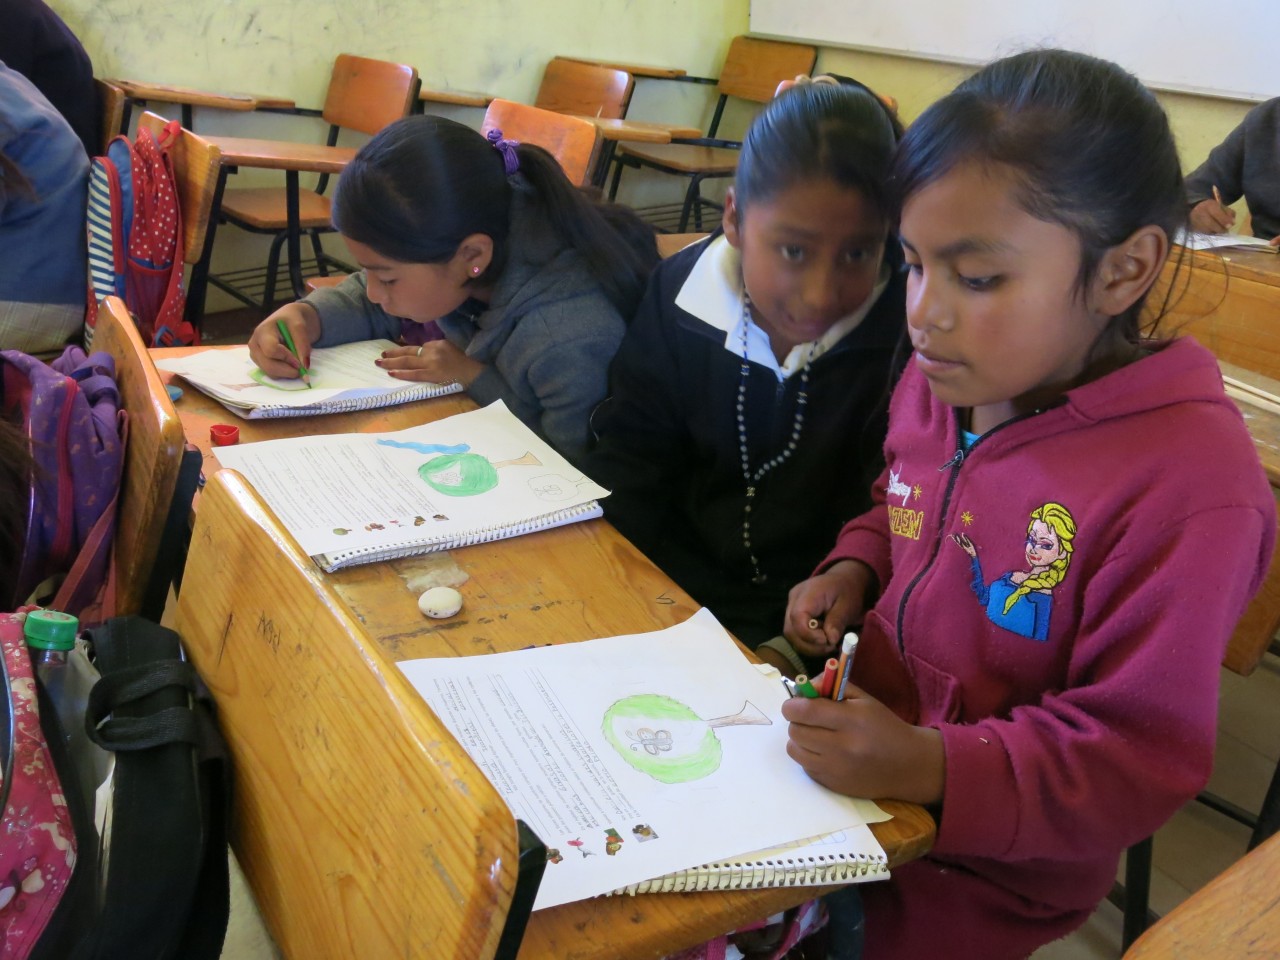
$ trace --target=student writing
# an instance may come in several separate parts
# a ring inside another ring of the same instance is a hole
[[[1139,310],[1186,215],[1178,158],[1163,110],[1138,81],[1111,63],[1060,51],[1035,51],[992,63],[923,113],[903,138],[891,178],[900,203],[900,235],[908,267],[907,318],[914,354],[894,394],[876,507],[847,525],[814,576],[794,588],[785,633],[805,653],[830,655],[832,638],[807,622],[862,624],[858,656],[845,702],[791,700],[782,710],[791,722],[789,752],[818,782],[851,795],[906,798],[935,808],[939,831],[931,855],[864,889],[867,958],[1019,958],[1082,924],[1112,884],[1120,851],[1154,831],[1208,779],[1215,734],[1219,663],[1231,631],[1269,564],[1275,533],[1275,505],[1240,414],[1225,396],[1215,359],[1192,339],[1157,342],[1139,330]]]
[[[1231,203],[1244,196],[1252,218],[1251,228],[1254,235],[1280,246],[1280,96],[1252,108],[1245,118],[1186,180],[1192,227],[1200,232],[1219,233],[1227,231],[1234,224],[1235,213],[1223,204]]]
[[[298,361],[281,337],[276,320],[283,320],[292,334],[304,367],[309,367],[310,348],[379,337],[398,338],[403,319],[422,324],[437,321],[446,338],[389,350],[379,362],[391,375],[407,380],[459,382],[480,405],[502,398],[510,410],[572,459],[587,447],[587,416],[605,394],[607,368],[658,254],[652,232],[622,208],[597,206],[569,182],[554,159],[540,147],[482,135],[458,122],[420,115],[392,123],[362,148],[341,175],[334,197],[333,221],[363,271],[275,312],[256,328],[249,342],[251,356],[271,377],[298,377]]]
[[[752,648],[779,632],[790,586],[814,567],[843,522],[869,506],[869,483],[879,469],[893,359],[903,328],[903,280],[896,256],[884,255],[890,216],[884,182],[897,134],[896,122],[873,95],[863,87],[818,83],[788,89],[767,105],[746,133],[735,181],[726,198],[723,231],[660,264],[611,368],[611,399],[592,420],[600,435],[587,472],[614,492],[604,503],[607,517],[660,567]]]

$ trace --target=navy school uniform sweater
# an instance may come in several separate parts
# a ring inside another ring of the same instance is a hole
[[[780,633],[789,588],[809,575],[843,524],[870,506],[870,486],[881,466],[889,396],[896,373],[894,357],[904,324],[905,277],[893,269],[862,321],[811,364],[804,425],[793,455],[762,478],[752,502],[751,543],[766,581],[757,584],[742,535],[746,493],[736,416],[742,361],[737,335],[725,336],[739,317],[720,316],[718,326],[675,304],[698,261],[712,251],[715,237],[684,250],[659,265],[610,369],[610,398],[591,420],[599,439],[586,464],[588,474],[613,492],[603,503],[606,516],[643,552],[751,648]],[[751,471],[784,450],[794,427],[800,373],[783,378],[755,361],[748,376],[745,411]],[[709,297],[698,309],[705,317],[740,309],[740,286]]]

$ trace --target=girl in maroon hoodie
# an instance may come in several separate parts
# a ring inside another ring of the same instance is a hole
[[[1040,50],[994,62],[923,113],[902,140],[890,181],[898,196],[913,358],[892,399],[885,472],[875,488],[873,510],[847,524],[815,575],[792,590],[784,632],[801,654],[826,658],[849,626],[862,630],[850,693],[843,702],[796,699],[783,706],[791,725],[789,752],[816,780],[847,795],[904,798],[933,808],[939,828],[932,854],[863,889],[867,958],[1019,958],[1082,924],[1110,887],[1121,851],[1152,832],[1207,782],[1214,742],[1219,663],[1231,632],[1268,566],[1275,534],[1275,504],[1240,414],[1226,397],[1213,355],[1190,339],[1156,341],[1139,316],[1187,211],[1178,157],[1162,108],[1137,80],[1111,63],[1064,51]]]

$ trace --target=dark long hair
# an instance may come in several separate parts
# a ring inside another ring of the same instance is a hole
[[[1017,179],[1020,205],[1033,217],[1065,227],[1078,237],[1084,250],[1076,290],[1088,287],[1105,252],[1145,225],[1157,225],[1171,238],[1187,221],[1184,185],[1175,143],[1165,113],[1154,97],[1135,77],[1109,61],[1065,50],[1039,49],[992,62],[924,111],[909,127],[897,152],[890,184],[897,210],[915,193],[962,163],[973,161],[1010,170]],[[1109,332],[1135,344],[1142,335],[1139,320],[1146,293],[1130,309],[1112,321]]]
[[[460,123],[435,116],[413,116],[391,123],[360,149],[339,180],[333,202],[333,223],[340,232],[392,259],[408,263],[438,263],[450,260],[465,237],[479,233],[491,238],[495,249],[490,265],[473,283],[493,283],[507,264],[512,187],[505,169],[503,155],[478,132]],[[567,179],[556,160],[542,147],[523,143],[516,147],[519,169],[536,194],[539,211],[565,242],[580,253],[605,294],[624,317],[630,319],[658,256],[653,231],[627,209],[595,202]]]
[[[751,123],[743,142],[734,185],[735,203],[740,211],[746,211],[751,203],[765,201],[801,181],[824,178],[862,193],[888,221],[892,212],[886,185],[893,151],[903,130],[896,117],[878,97],[862,84],[847,78],[836,78],[837,83],[801,83],[771,100]]]
[[[32,482],[33,461],[27,437],[21,429],[0,416],[0,611],[12,610],[17,602],[24,599],[10,596],[18,581],[26,532],[27,514]]]

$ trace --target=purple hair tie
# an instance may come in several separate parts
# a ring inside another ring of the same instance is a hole
[[[487,138],[491,145],[503,155],[505,173],[509,176],[519,171],[519,160],[516,149],[520,142],[514,140],[504,139],[501,129],[491,129],[487,134]]]

